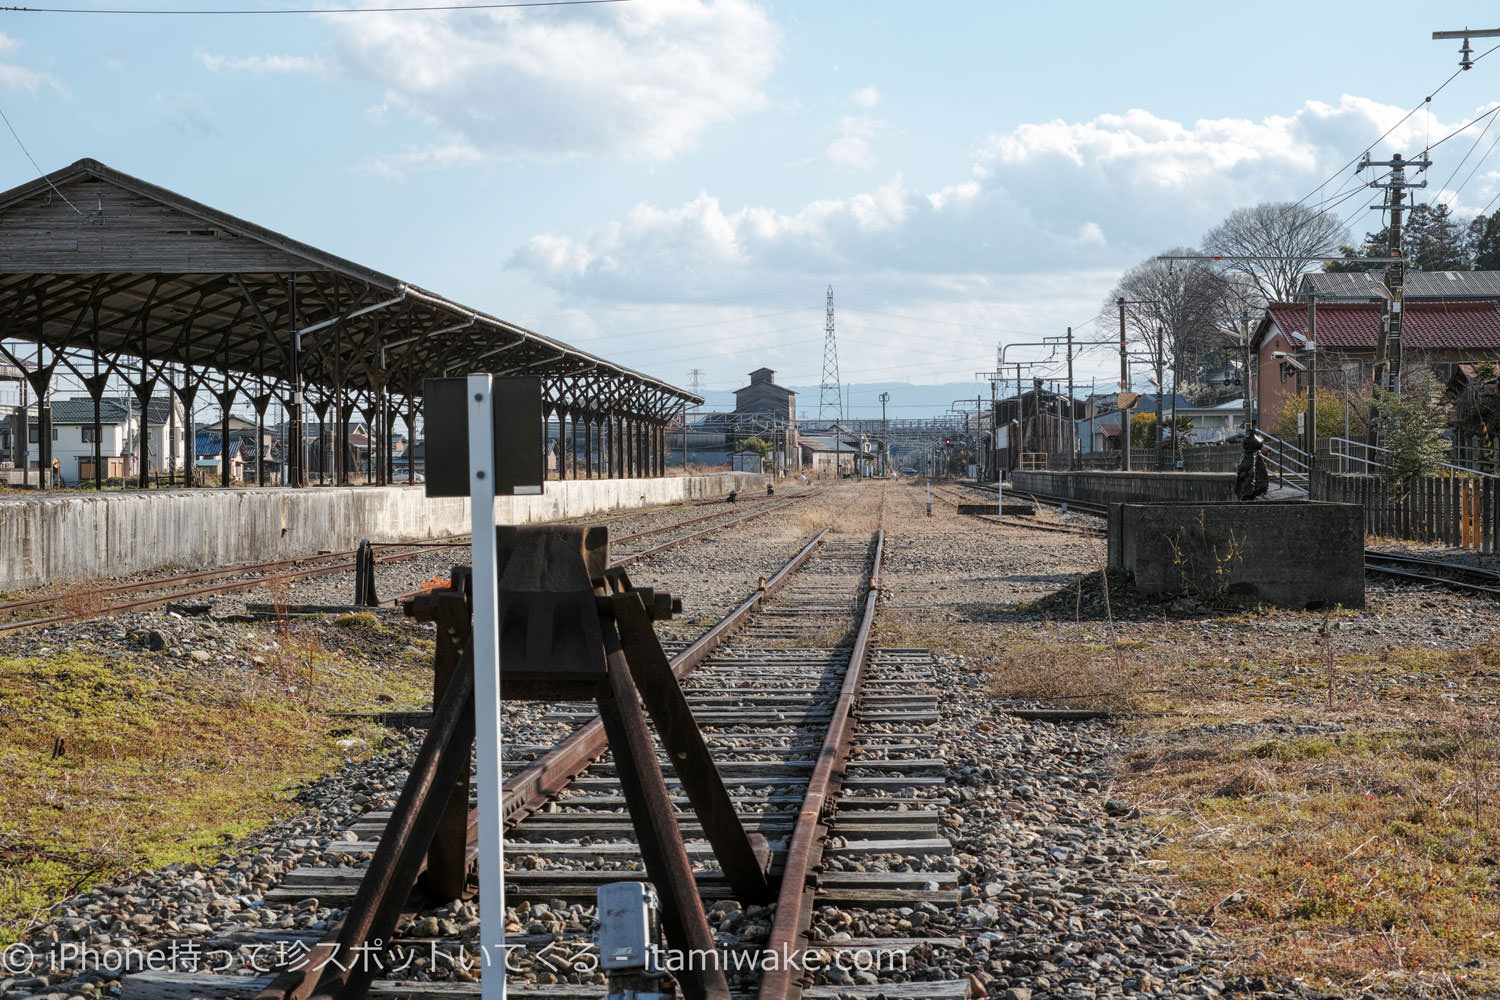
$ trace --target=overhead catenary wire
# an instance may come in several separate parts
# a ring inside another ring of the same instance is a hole
[[[4,113],[3,109],[0,109],[0,118],[4,123],[20,149],[30,162],[37,173],[67,206],[80,216],[84,215],[51,181],[32,156],[8,118]]]

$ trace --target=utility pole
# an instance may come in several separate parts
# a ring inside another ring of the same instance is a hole
[[[1255,417],[1258,401],[1252,394],[1251,349],[1249,328],[1250,316],[1243,315],[1239,318],[1241,322],[1241,345],[1244,353],[1242,380],[1244,422],[1248,435],[1249,424]]]
[[[1129,393],[1130,389],[1127,356],[1125,299],[1121,296],[1117,301],[1119,317],[1119,347],[1121,374],[1119,386],[1121,393]],[[1121,418],[1121,439],[1123,471],[1131,472],[1130,421],[1130,412],[1128,408],[1118,407]]]
[[[1315,461],[1317,436],[1316,421],[1317,412],[1316,405],[1317,384],[1316,379],[1316,293],[1309,293],[1307,308],[1307,339],[1303,349],[1309,355],[1308,372],[1309,383],[1306,422],[1307,426],[1305,440],[1308,456],[1309,474]]]
[[[880,470],[880,474],[883,479],[888,473],[887,467],[889,451],[889,445],[888,422],[886,416],[886,407],[890,397],[889,392],[883,392],[878,396],[882,409],[882,448]]]
[[[1069,454],[1069,469],[1076,469],[1078,449],[1076,445],[1076,415],[1074,411],[1074,392],[1073,357],[1072,353],[1073,339],[1072,327],[1067,327],[1067,361],[1068,425],[1067,446]]]
[[[1384,282],[1386,291],[1382,324],[1378,334],[1375,361],[1374,382],[1394,393],[1400,392],[1404,279],[1406,262],[1403,258],[1402,239],[1402,223],[1405,191],[1409,188],[1426,187],[1426,181],[1415,183],[1407,181],[1405,171],[1408,166],[1423,170],[1432,164],[1430,160],[1404,160],[1401,154],[1394,154],[1389,161],[1372,161],[1367,154],[1356,170],[1377,166],[1390,167],[1389,181],[1371,181],[1369,187],[1385,189],[1386,194],[1383,203],[1371,208],[1389,211],[1387,251],[1391,260],[1386,269]],[[1368,438],[1373,445],[1378,419],[1378,406],[1372,405]]]
[[[1155,471],[1162,472],[1162,453],[1164,433],[1163,421],[1164,367],[1164,326],[1158,322],[1157,331],[1155,359],[1156,381],[1156,411]]]

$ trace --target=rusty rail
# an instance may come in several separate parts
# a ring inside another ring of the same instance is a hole
[[[641,560],[671,549],[677,546],[734,525],[782,510],[805,497],[805,495],[789,498],[783,503],[771,504],[749,513],[696,532],[670,540],[653,547],[620,558],[614,561],[612,565],[617,568],[627,566]],[[622,541],[671,529],[659,529],[627,536]],[[678,527],[719,516],[715,514],[696,519],[674,526]]]
[[[354,550],[332,554],[229,567],[104,587],[86,591],[18,600],[0,605],[0,613],[26,607],[55,605],[67,600],[77,600],[80,593],[105,595],[157,590],[182,582],[217,577],[230,577],[248,573],[259,574],[251,578],[214,583],[106,605],[89,612],[64,612],[43,617],[0,623],[0,633],[98,617],[125,611],[138,611],[190,598],[264,586],[273,578],[299,579],[354,569]],[[424,554],[430,547],[375,557],[377,564],[404,561]],[[313,567],[307,563],[321,559],[333,561]]]
[[[606,751],[607,743],[602,721],[596,717],[566,737],[546,754],[504,782],[503,817],[506,826],[513,825],[546,803]],[[720,646],[728,635],[751,615],[765,599],[780,589],[794,572],[806,563],[828,532],[825,527],[750,597],[674,657],[671,662],[672,673],[680,679],[690,674]]]
[[[514,825],[550,800],[607,750],[609,744],[601,717],[595,717],[572,732],[539,759],[506,781],[502,787],[501,812],[506,827]],[[735,609],[669,661],[674,676],[682,679],[703,663],[738,626],[810,559],[829,529],[821,531]],[[299,972],[287,972],[258,995],[259,1000],[279,999],[300,1000],[313,995],[319,980],[310,963]],[[315,948],[315,955],[337,948],[349,932],[341,918],[328,928],[323,940]],[[386,913],[386,925],[397,928],[421,908],[408,899],[399,913]],[[477,812],[469,809],[466,836],[469,857],[478,848]]]
[[[828,832],[823,820],[826,807],[837,798],[843,781],[854,731],[854,709],[859,696],[869,651],[879,593],[879,579],[884,537],[883,529],[878,532],[874,559],[863,615],[837,701],[787,848],[777,907],[765,948],[766,953],[778,956],[795,955],[806,945],[806,935],[810,926],[816,889],[815,872],[820,862]],[[803,985],[792,977],[792,963],[777,961],[768,963],[760,981],[759,1000],[800,1000]]]

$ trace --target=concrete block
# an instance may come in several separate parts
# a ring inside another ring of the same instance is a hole
[[[1013,490],[1098,503],[1128,502],[1133,503],[1169,502],[1174,501],[1213,502],[1234,500],[1234,473],[1085,471],[1063,472],[1041,471],[1018,471],[1013,474]]]
[[[1347,608],[1364,608],[1363,508],[1354,504],[1294,501],[1241,503],[1113,504],[1109,516],[1109,566],[1130,573],[1135,589],[1146,594],[1191,594],[1202,597],[1238,595],[1280,606],[1301,609],[1338,605]]]

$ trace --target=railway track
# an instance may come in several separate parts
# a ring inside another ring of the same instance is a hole
[[[1369,573],[1396,577],[1406,581],[1438,585],[1445,588],[1500,597],[1500,572],[1477,566],[1394,553],[1366,550],[1365,555],[1365,571]]]
[[[699,893],[713,917],[733,996],[782,1000],[839,995],[900,998],[963,997],[968,981],[914,982],[896,958],[915,948],[953,948],[961,942],[913,930],[957,903],[956,874],[942,862],[953,850],[939,832],[944,761],[929,758],[930,728],[937,720],[932,665],[926,650],[872,650],[870,637],[877,601],[883,535],[834,534],[824,530],[736,610],[692,643],[670,645],[671,660],[746,830],[766,836],[774,859],[769,873],[779,886],[775,906],[735,899],[698,822],[686,813],[682,830]],[[646,878],[625,803],[593,704],[552,705],[540,725],[570,727],[570,735],[552,746],[517,741],[506,746],[507,914],[516,918],[510,993],[553,999],[602,997],[605,979],[586,962],[557,960],[589,953],[593,895],[604,882]],[[453,972],[453,955],[476,955],[477,926],[456,928],[450,908],[432,913],[411,912],[389,955],[392,965],[415,963],[425,981],[377,978],[369,997],[478,995],[477,984]],[[351,902],[390,813],[372,810],[327,845],[328,864],[294,870],[264,896],[265,908],[342,907]],[[131,975],[122,982],[125,998],[271,996],[287,977],[156,972]],[[862,913],[893,913],[892,936],[859,939],[825,929],[850,924]],[[307,947],[309,934],[260,933],[253,943],[274,948]],[[789,971],[775,955],[815,956],[821,972]],[[582,917],[566,922],[545,919],[578,904]],[[676,806],[684,805],[680,784],[668,781]]]
[[[1023,516],[1008,516],[1003,520],[1006,526],[1048,533],[1096,536],[1101,533],[1101,529],[1085,524],[1070,524],[1038,523]],[[976,492],[982,497],[987,497],[992,508],[995,502],[996,489],[980,484],[965,484],[958,488],[944,486],[934,487],[934,492],[956,506],[973,503],[972,495],[966,495],[961,490]],[[1008,498],[1028,498],[1039,507],[1044,503],[1066,506],[1067,510],[1101,517],[1105,516],[1104,505],[1083,504],[1073,501],[1036,495],[1007,489],[1004,495]]]
[[[41,627],[132,611],[139,611],[210,596],[310,578],[354,571],[356,552],[351,550],[285,560],[277,560],[93,587],[77,587],[61,592],[0,602],[0,633]],[[706,526],[631,553],[622,563],[642,559],[735,524],[778,511],[813,494],[805,492],[782,497],[753,498],[740,506],[723,503],[679,505],[687,514],[705,506],[714,506],[713,512],[619,536],[618,543],[626,545],[685,527],[700,525]],[[470,539],[466,535],[424,542],[376,544],[376,565],[388,565],[417,558],[437,549],[467,548]],[[630,510],[593,524],[640,518],[641,510]],[[410,597],[414,591],[396,596],[395,601]]]

